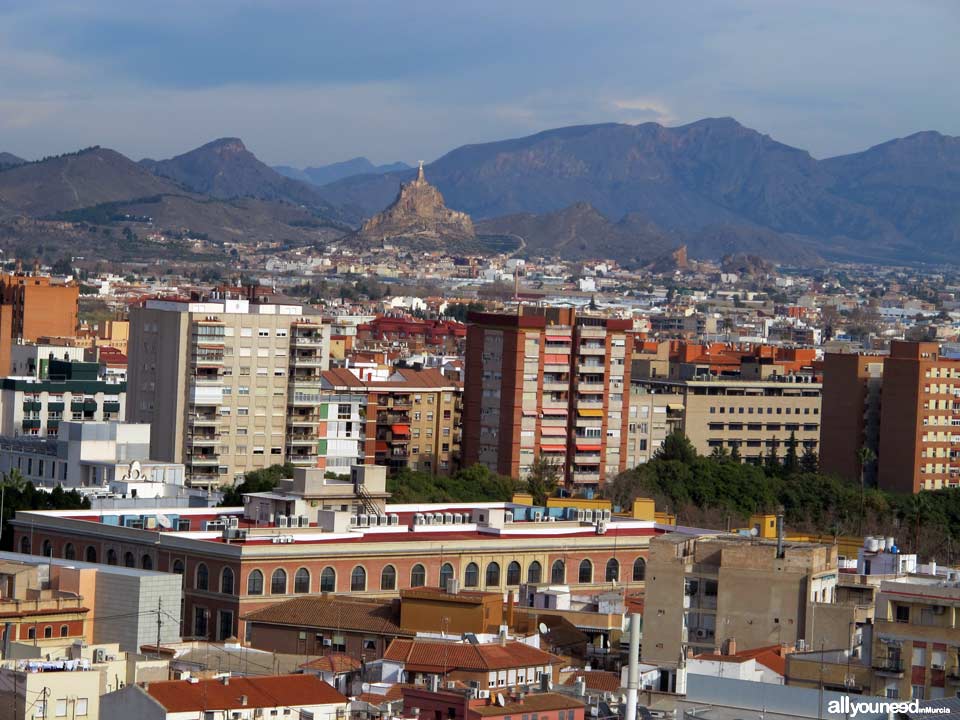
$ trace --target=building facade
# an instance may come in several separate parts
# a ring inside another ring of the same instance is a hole
[[[132,309],[128,380],[131,393],[126,406],[130,420],[152,424],[151,457],[184,463],[191,486],[212,486],[234,483],[246,472],[288,461],[301,466],[317,466],[319,455],[319,403],[320,373],[329,367],[329,328],[299,305],[265,304],[227,295],[205,302],[149,300],[144,306]]]
[[[0,274],[0,374],[7,375],[11,366],[11,347],[18,341],[35,341],[42,337],[74,337],[77,331],[78,319],[79,286],[71,282],[58,282],[49,276],[40,274],[36,271],[30,273],[18,272]]]
[[[47,377],[41,380],[30,377],[8,377],[0,379],[0,436],[11,437],[21,436],[38,437],[56,436],[62,421],[85,422],[124,421],[126,409],[126,383],[100,376],[99,366],[95,363],[50,360]]]
[[[885,357],[876,355],[829,353],[824,358],[822,432],[819,467],[825,472],[835,474],[846,479],[859,481],[861,471],[858,452],[863,448],[870,448],[875,457],[879,455],[881,395]],[[877,465],[871,461],[864,469],[864,479],[868,485],[875,485]]]
[[[517,478],[525,477],[539,457],[558,466],[566,483],[584,490],[595,490],[607,479],[635,464],[627,458],[630,412],[630,354],[634,341],[632,320],[579,315],[572,309],[550,309],[521,306],[519,314],[471,313],[468,324],[464,402],[464,465],[482,463],[495,472]]]
[[[321,457],[320,466],[335,472],[349,471],[350,466],[357,464],[374,464],[386,466],[391,472],[405,468],[436,474],[448,474],[459,466],[461,435],[461,406],[462,384],[446,377],[436,369],[423,370],[397,369],[385,380],[362,379],[353,370],[342,368],[323,372],[320,409]]]

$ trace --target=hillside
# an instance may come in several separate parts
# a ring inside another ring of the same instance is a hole
[[[411,169],[409,165],[403,162],[397,162],[381,165],[375,165],[365,157],[358,157],[349,160],[322,166],[308,167],[301,169],[289,166],[273,166],[274,170],[287,177],[321,186],[349,177],[368,174],[378,174]]]
[[[546,215],[585,201],[613,224],[632,212],[642,214],[666,233],[701,236],[691,252],[718,254],[708,245],[712,228],[723,227],[722,242],[756,246],[758,237],[778,237],[781,244],[799,241],[827,257],[916,260],[918,253],[933,260],[950,258],[958,248],[960,191],[956,159],[958,139],[927,132],[841,158],[817,160],[805,151],[782,144],[727,117],[670,128],[651,123],[636,125],[606,124],[560,128],[522,138],[460,147],[427,166],[427,172],[453,209],[464,211],[479,220],[518,214]],[[386,206],[410,171],[346,178],[321,189],[331,203],[354,207],[366,217]]]
[[[0,172],[0,216],[22,215],[39,217],[113,201],[171,193],[183,194],[184,190],[172,182],[154,175],[119,153],[105,148],[93,147],[78,152],[20,165]]]
[[[7,152],[0,152],[0,170],[6,169],[12,167],[23,164],[27,161],[17,156]]]
[[[306,206],[331,222],[341,219],[341,213],[323,198],[314,186],[304,182],[285,177],[256,158],[238,138],[223,138],[167,160],[158,161],[146,159],[140,165],[158,176],[168,178],[193,191],[224,200],[247,197]]]

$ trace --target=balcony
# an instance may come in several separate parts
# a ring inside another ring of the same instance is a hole
[[[576,454],[574,457],[574,463],[578,465],[590,465],[588,466],[599,465],[601,462],[601,456],[598,454]]]
[[[596,374],[603,374],[605,371],[605,367],[603,363],[595,364],[579,363],[577,366],[577,373]]]
[[[603,410],[603,403],[602,399],[592,399],[595,396],[591,396],[589,400],[581,396],[576,399],[576,409],[590,409]]]
[[[897,658],[874,658],[872,665],[874,671],[877,675],[887,677],[902,677],[904,673],[904,665],[902,660]]]
[[[188,471],[187,482],[188,486],[193,487],[203,487],[216,486],[220,484],[220,478],[218,474],[206,472],[192,472]]]
[[[324,364],[323,358],[316,356],[299,355],[291,357],[291,362],[294,367],[301,368],[322,368]]]
[[[577,382],[577,391],[581,393],[603,393],[606,387],[603,382]]]
[[[187,443],[194,446],[209,446],[217,444],[223,436],[218,432],[213,433],[196,434],[187,434]]]
[[[212,367],[224,365],[224,354],[222,353],[198,353],[191,356],[191,361],[194,366],[201,367]]]
[[[293,394],[288,394],[288,405],[299,406],[317,406],[321,401],[320,393],[309,393],[297,392],[295,385]]]
[[[219,427],[222,418],[216,414],[192,414],[188,416],[188,424],[192,426],[208,426]]]
[[[200,467],[219,466],[219,457],[215,454],[193,454],[188,452],[186,458],[187,460],[186,464],[195,467]]]
[[[551,382],[544,381],[543,386],[543,392],[565,392],[569,390],[569,383],[566,381],[549,381]]]
[[[607,351],[605,344],[581,344],[577,349],[579,355],[605,355]]]
[[[316,465],[317,460],[317,456],[315,455],[288,454],[287,461],[296,466],[312,467]]]
[[[291,338],[291,344],[296,347],[309,347],[318,348],[322,347],[323,341],[322,336],[316,335],[306,335],[302,336],[298,335]]]
[[[579,484],[595,484],[600,482],[600,476],[599,472],[594,472],[574,471],[572,478],[574,483]]]
[[[292,414],[288,416],[288,423],[295,426],[298,425],[315,425],[322,419],[318,413],[308,413],[306,414]]]
[[[298,434],[291,434],[287,436],[287,444],[293,446],[309,446],[317,444],[317,436],[314,434],[296,433]]]

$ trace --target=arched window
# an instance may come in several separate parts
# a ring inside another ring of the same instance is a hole
[[[479,583],[479,568],[477,564],[471,561],[465,568],[464,583],[464,587],[477,587]]]
[[[422,587],[426,585],[426,571],[424,565],[417,563],[411,570],[410,586],[413,588]]]
[[[107,565],[118,565],[118,560],[116,551],[111,547],[107,552]]]
[[[68,560],[76,560],[76,551],[74,545],[71,543],[67,543],[64,548],[64,558]]]
[[[142,569],[149,570],[153,570],[153,562],[152,557],[148,554],[143,554],[141,561],[141,565]]]
[[[351,591],[356,592],[364,592],[366,589],[366,571],[364,567],[360,566],[356,566],[351,573]]]
[[[286,594],[287,590],[287,575],[284,569],[280,568],[276,568],[272,574],[271,581],[271,595],[279,595]]]
[[[333,568],[328,566],[323,569],[320,576],[320,592],[336,592],[336,572]]]
[[[499,587],[500,583],[500,565],[496,562],[490,562],[486,569],[485,583],[486,587]]]
[[[133,552],[127,551],[124,556],[124,565],[129,568],[136,568],[136,561]]]
[[[35,627],[31,627],[29,628],[28,629],[28,639],[35,639],[36,635],[36,629]]]
[[[310,593],[310,572],[305,568],[300,568],[295,572],[294,587],[294,593]]]
[[[551,583],[561,584],[565,583],[565,564],[563,560],[558,559],[552,564],[551,575]]]
[[[542,580],[542,565],[537,561],[533,561],[528,568],[527,575],[527,582],[531,584],[539,584]]]
[[[382,570],[381,574],[380,587],[381,590],[396,590],[396,569],[391,565],[386,565]]]
[[[69,634],[69,629],[68,625],[61,625],[60,630],[60,637],[67,637]]]
[[[263,574],[260,570],[256,569],[248,574],[247,591],[247,595],[254,596],[259,596],[264,594],[264,578]]]
[[[44,638],[52,638],[53,636],[53,627],[49,625],[48,625],[44,627]]]
[[[48,557],[52,557],[53,553],[53,549],[51,541],[48,539],[44,539],[42,546],[42,552],[43,556]]]
[[[519,585],[521,581],[521,567],[519,563],[515,561],[509,563],[507,571],[507,585],[510,586]]]
[[[454,571],[453,566],[449,563],[444,563],[440,569],[439,580],[439,587],[445,590],[447,587],[448,581],[454,579]]]
[[[583,559],[579,565],[578,578],[578,582],[584,584],[592,583],[593,579],[593,568],[592,563],[587,559]]]
[[[638,556],[633,565],[633,571],[632,576],[634,582],[640,582],[645,580],[645,574],[646,564],[644,558]]]
[[[86,562],[93,563],[97,563],[97,552],[95,546],[88,546],[86,549]]]
[[[620,568],[619,563],[615,558],[611,558],[606,564],[605,579],[608,582],[615,582],[619,581],[619,574]]]
[[[209,572],[207,566],[201,562],[196,568],[195,581],[195,589],[200,590],[209,590]]]
[[[232,569],[226,566],[221,573],[220,592],[224,594],[232,595],[234,592],[234,573]]]
[[[180,559],[175,559],[173,563],[172,568],[173,573],[183,575],[184,571],[184,562]]]
[[[31,546],[29,538],[26,536],[22,536],[20,544],[20,552],[24,554],[30,554],[31,550]]]

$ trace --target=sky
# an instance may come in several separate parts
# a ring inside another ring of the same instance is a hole
[[[460,145],[521,136],[559,126],[600,122],[682,124],[706,117],[727,116],[820,158],[859,150],[925,129],[959,136],[960,0],[511,0],[337,0],[229,0],[110,0],[0,0],[0,149],[31,159],[94,145],[109,146],[135,159],[171,157],[219,137],[239,136],[256,155],[269,164],[318,165],[364,155],[376,162],[431,160]]]

